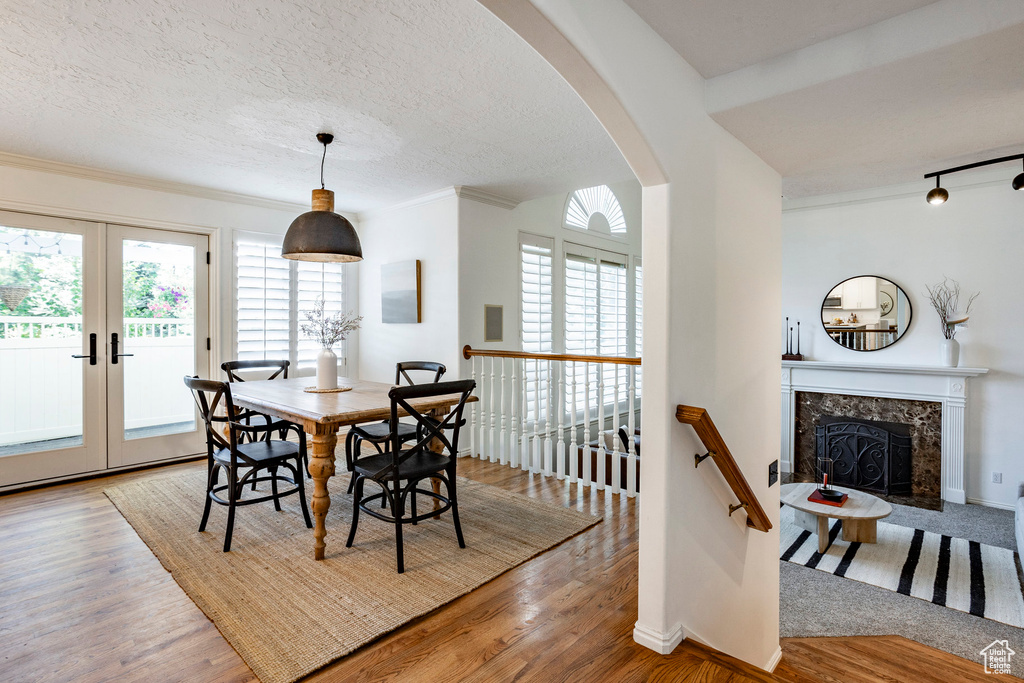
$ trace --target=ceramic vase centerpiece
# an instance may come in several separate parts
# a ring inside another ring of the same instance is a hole
[[[966,305],[961,311],[960,305],[961,291],[959,283],[949,278],[944,278],[943,282],[926,288],[930,302],[940,318],[944,339],[940,346],[940,359],[943,365],[949,367],[957,367],[959,362],[960,344],[955,338],[957,327],[968,320],[970,310],[974,301],[980,293],[976,292],[968,297]]]
[[[338,373],[337,356],[333,349],[334,345],[345,340],[350,333],[358,329],[362,318],[351,313],[341,312],[330,314],[325,311],[325,300],[321,297],[316,302],[312,310],[303,312],[307,322],[300,326],[300,330],[305,336],[318,342],[321,348],[317,358],[316,391],[326,391],[338,389]]]

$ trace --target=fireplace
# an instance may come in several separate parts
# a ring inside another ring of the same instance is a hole
[[[908,425],[896,423],[836,416],[821,416],[815,428],[817,481],[822,481],[822,472],[826,470],[827,460],[831,460],[831,480],[833,484],[888,495],[906,496],[912,494],[911,459],[911,431]]]

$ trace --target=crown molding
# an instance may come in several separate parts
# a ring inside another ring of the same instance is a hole
[[[458,197],[454,187],[449,187],[422,195],[385,207],[360,212],[356,215],[360,222],[373,219],[396,211],[415,207],[449,199],[454,199]]]
[[[247,205],[289,212],[302,212],[308,210],[307,205],[203,187],[178,182],[161,180],[61,162],[47,160],[4,152],[0,152],[0,166],[43,172],[120,185]]]
[[[476,188],[468,186],[455,186],[454,190],[459,198],[466,199],[510,210],[515,209],[519,202],[505,197]]]

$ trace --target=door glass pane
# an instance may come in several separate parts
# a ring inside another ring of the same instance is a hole
[[[82,235],[0,226],[0,456],[78,446],[83,445],[83,368],[88,366],[88,359],[73,359],[72,355],[83,354],[82,307]]]
[[[123,366],[124,388],[124,436],[126,440],[192,431],[196,429],[195,404],[182,379],[184,375],[195,375],[195,287],[194,246],[130,240],[123,240],[123,284],[124,334],[120,352],[134,355],[117,359]]]

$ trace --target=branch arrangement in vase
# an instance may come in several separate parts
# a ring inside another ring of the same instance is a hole
[[[941,322],[944,338],[951,340],[955,338],[956,330],[956,325],[967,321],[971,306],[981,292],[976,292],[970,295],[965,308],[961,312],[960,305],[961,290],[959,282],[946,277],[942,282],[932,286],[926,286],[929,301],[938,314]]]
[[[363,316],[357,316],[347,312],[339,312],[331,315],[325,311],[325,301],[322,297],[317,299],[312,310],[302,312],[308,322],[300,325],[300,330],[306,337],[315,340],[323,349],[330,349],[337,343],[346,339],[349,334],[359,328]]]

